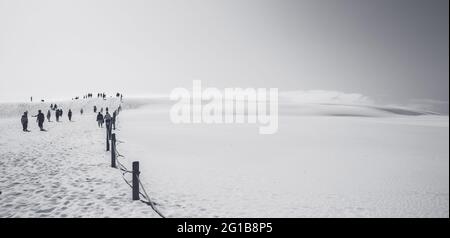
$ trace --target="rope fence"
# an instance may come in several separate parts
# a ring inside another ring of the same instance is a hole
[[[160,212],[156,206],[156,203],[153,202],[147,192],[144,185],[141,180],[140,176],[139,165],[139,161],[133,161],[131,170],[126,167],[120,160],[119,158],[125,158],[125,156],[118,152],[117,148],[117,144],[122,144],[126,142],[116,139],[116,134],[112,132],[113,128],[112,124],[117,122],[117,117],[120,113],[121,103],[119,108],[114,111],[115,115],[114,120],[112,117],[109,123],[106,123],[106,151],[111,151],[111,167],[115,168],[119,170],[124,181],[132,190],[132,200],[138,200],[150,206],[160,217],[165,218],[165,216]],[[132,175],[131,181],[127,180],[126,175],[130,174]],[[115,131],[119,128],[114,128]]]

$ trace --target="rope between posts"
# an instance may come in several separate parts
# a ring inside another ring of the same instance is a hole
[[[141,187],[143,192],[139,191],[139,194],[146,200],[140,199],[138,199],[142,202],[150,206],[160,217],[165,218],[165,216],[159,211],[155,205],[157,204],[153,202],[152,202],[139,176],[137,176],[138,184],[139,182],[139,187]],[[122,164],[118,158],[119,157],[125,158],[125,156],[124,156],[118,152],[117,147],[117,143],[115,147],[114,147],[116,158],[115,157],[118,166],[117,167],[121,172],[122,178],[126,184],[132,188],[133,188],[133,186],[125,177],[125,175],[129,173],[133,175],[133,171],[129,170],[127,167]],[[119,140],[116,139],[116,143],[118,142],[119,144],[124,143],[126,142]]]
[[[115,147],[116,155],[120,157],[126,157],[124,156],[117,151],[117,147],[116,149]]]
[[[143,196],[147,201],[140,199],[140,201],[150,206],[157,214],[163,218],[165,218],[165,216],[156,208],[155,203],[151,201],[150,197],[146,191],[144,186],[139,176],[137,178],[140,186],[142,189],[143,193],[139,191],[139,194]],[[132,188],[134,187],[124,178],[125,174],[129,173],[133,174],[133,171],[131,171],[119,161],[117,157],[116,156],[116,161],[119,166],[118,169],[123,172],[122,175],[122,177],[127,184]],[[125,158],[124,156],[117,152],[117,147],[116,149],[116,154],[117,156]]]
[[[118,159],[116,157],[116,161],[119,166],[119,169],[126,174],[127,173],[132,173],[132,171],[131,171],[127,168],[121,163],[120,163]]]
[[[138,181],[145,195],[145,198],[148,200],[146,201],[141,200],[141,202],[145,203],[150,206],[151,206],[152,209],[159,215],[163,218],[165,218],[165,216],[156,208],[154,204],[151,200],[145,189],[145,188],[142,183],[139,177],[138,176]]]
[[[139,185],[142,189],[143,193],[139,191],[139,194],[144,197],[147,201],[140,199],[140,201],[150,206],[157,214],[163,218],[165,218],[165,216],[155,207],[155,203],[152,202],[149,196],[144,187],[142,182],[141,181],[139,176],[138,179]],[[126,181],[125,174],[128,173],[132,173],[134,172],[130,171],[122,164],[116,159],[117,164],[121,167],[119,168],[121,171],[125,171],[125,173],[122,173],[122,178],[127,185],[131,188],[133,188],[132,184],[127,180]]]

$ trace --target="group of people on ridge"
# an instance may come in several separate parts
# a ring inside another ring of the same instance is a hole
[[[103,124],[106,123],[106,127],[110,129],[116,129],[116,118],[118,114],[122,109],[120,105],[111,115],[109,111],[108,107],[106,107],[105,115],[103,115],[103,108],[101,108],[96,117],[96,120],[100,128],[103,128]],[[31,117],[36,117],[37,123],[41,131],[46,131],[43,126],[46,117],[48,122],[51,122],[52,115],[51,110],[55,111],[56,120],[58,123],[63,115],[63,110],[60,108],[58,108],[58,105],[52,103],[49,110],[47,111],[46,115],[39,109],[37,114]],[[25,111],[21,117],[22,128],[24,132],[29,132],[28,127],[28,111]],[[73,112],[70,108],[67,113],[69,121],[72,121]],[[96,97],[106,99],[106,94],[104,93],[98,93]],[[94,94],[89,93],[85,95],[84,94],[83,98],[92,98]],[[116,93],[116,97],[122,101],[123,95],[120,93]],[[94,113],[97,113],[97,105],[93,105]],[[82,107],[80,110],[80,114],[83,115],[84,111]]]
[[[96,119],[99,127],[103,128],[103,124],[105,123],[107,128],[116,129],[116,118],[118,114],[121,110],[121,106],[119,105],[118,109],[114,111],[112,115],[109,112],[108,106],[106,109],[105,115],[103,115],[103,107],[98,113]],[[31,116],[37,118],[36,120],[41,131],[47,131],[43,128],[44,120],[45,122],[45,117],[44,113],[40,110],[38,110],[38,114]],[[28,127],[28,111],[25,111],[21,117],[22,128],[24,132],[29,132]],[[59,122],[59,118],[63,116],[63,111],[61,108],[57,109],[57,106],[52,104],[51,107],[52,110],[55,110],[56,121]],[[51,111],[48,109],[46,117],[49,123],[51,121]],[[69,109],[67,114],[70,122],[72,119],[73,114],[71,109]],[[94,106],[94,113],[97,113],[97,108],[98,107]],[[83,114],[83,109],[80,109],[80,114]]]
[[[46,115],[40,110],[38,110],[38,114],[31,116],[37,118],[37,122],[39,127],[41,131],[45,131],[46,130],[42,127],[46,117],[48,122],[51,122],[51,111],[52,110],[55,110],[55,114],[56,120],[58,123],[61,116],[62,118],[63,114],[63,110],[61,109],[56,109],[56,103],[54,107],[52,103],[51,108],[52,109],[48,110]],[[24,132],[29,132],[28,127],[28,111],[25,111],[21,117],[21,121],[22,127]],[[72,112],[70,108],[67,114],[69,121],[72,121],[72,117],[73,113]],[[83,114],[83,109],[81,109],[79,113]]]
[[[96,120],[97,120],[98,126],[102,128],[104,123],[106,123],[106,127],[109,128],[111,128],[115,130],[116,126],[116,118],[119,110],[120,112],[121,108],[119,105],[119,108],[115,111],[114,111],[112,116],[110,115],[108,107],[107,106],[105,115],[102,114],[103,110],[103,108],[98,112]],[[94,105],[94,112],[96,112],[96,108]]]

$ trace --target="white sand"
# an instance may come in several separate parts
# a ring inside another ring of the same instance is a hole
[[[122,160],[129,168],[134,160],[141,161],[141,176],[150,195],[165,216],[174,217],[449,217],[449,116],[428,115],[412,116],[407,113],[364,106],[311,104],[280,105],[279,132],[273,135],[259,135],[257,125],[175,125],[170,123],[168,112],[171,103],[160,99],[125,100],[124,111],[119,115],[117,138],[126,142],[118,145],[118,149],[126,158]],[[146,204],[131,201],[131,191],[123,181],[119,172],[110,168],[109,153],[104,151],[104,130],[97,129],[91,105],[101,103],[95,100],[72,103],[75,122],[67,122],[67,108],[71,102],[64,104],[64,123],[44,123],[49,132],[39,132],[36,123],[30,118],[31,133],[21,132],[20,115],[24,108],[31,112],[43,106],[39,103],[18,105],[14,104],[1,104],[0,132],[0,217],[157,217]],[[79,117],[79,109],[83,104],[87,115]]]
[[[161,204],[160,208],[166,215],[174,217],[396,217],[449,217],[449,147],[448,116],[425,115],[419,116],[405,116],[401,110],[397,113],[371,107],[344,105],[282,105],[278,133],[273,135],[258,135],[257,125],[174,125],[169,122],[166,104],[156,101],[145,107],[124,112],[120,117],[121,127],[118,138],[127,142],[118,146],[129,160],[140,160],[147,186],[151,188],[154,199]],[[337,114],[354,116],[332,116]],[[293,108],[298,110],[292,113]]]
[[[78,110],[74,111],[73,122],[67,120],[68,103],[62,103],[66,105],[62,122],[43,123],[48,132],[40,132],[34,117],[29,119],[29,128],[31,132],[21,132],[20,114],[14,118],[6,118],[0,119],[0,217],[158,217],[150,207],[138,201],[132,202],[130,188],[124,183],[118,170],[110,168],[110,154],[105,151],[105,130],[97,128],[95,117],[91,107],[85,109],[85,114],[81,117]],[[28,106],[30,113],[40,107],[38,103]],[[105,102],[94,99],[91,104],[107,104]],[[78,103],[74,103],[73,108],[79,108]]]

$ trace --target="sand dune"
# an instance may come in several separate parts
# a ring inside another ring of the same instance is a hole
[[[272,135],[259,135],[255,125],[247,124],[210,125],[200,124],[171,124],[168,113],[172,102],[164,98],[126,98],[118,122],[117,138],[124,142],[118,145],[124,164],[130,168],[132,161],[141,161],[141,178],[161,212],[168,217],[448,217],[449,207],[449,117],[411,109],[340,103],[280,103],[279,131]],[[0,217],[49,217],[156,216],[149,208],[129,201],[129,189],[117,173],[108,173],[109,159],[103,148],[104,130],[97,131],[92,106],[104,107],[118,104],[117,99],[107,100],[90,99],[75,101],[56,102],[66,111],[69,107],[75,112],[74,123],[63,122],[43,125],[49,128],[48,132],[39,132],[31,121],[31,133],[22,133],[19,120],[22,111],[27,110],[32,114],[39,109],[48,108],[49,103],[0,104],[0,131],[0,161],[2,173],[0,179]],[[79,108],[85,108],[86,114],[82,119],[78,114]]]

